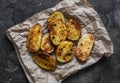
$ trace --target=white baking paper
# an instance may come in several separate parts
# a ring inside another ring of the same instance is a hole
[[[30,83],[59,83],[66,78],[71,75],[78,71],[95,63],[99,60],[100,60],[102,56],[110,56],[113,52],[113,45],[111,40],[100,18],[97,13],[92,7],[86,0],[64,0],[62,1],[54,7],[43,11],[36,14],[26,20],[25,21],[10,28],[6,31],[7,36],[14,46],[19,60],[27,77]],[[91,33],[94,35],[95,39],[95,43],[89,58],[88,59],[84,64],[79,62],[75,56],[69,63],[63,64],[57,64],[57,67],[55,71],[47,71],[43,69],[42,69],[37,65],[35,64],[33,60],[32,55],[28,50],[26,44],[28,32],[31,26],[32,26],[37,23],[41,24],[43,28],[42,27],[43,34],[47,32],[48,32],[47,25],[46,25],[48,17],[55,11],[60,11],[64,14],[66,18],[73,18],[78,20],[82,26],[82,35],[86,33]]]

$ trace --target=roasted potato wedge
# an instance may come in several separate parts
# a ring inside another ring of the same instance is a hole
[[[42,33],[42,28],[40,24],[36,24],[31,27],[33,28],[30,28],[28,35],[27,41],[27,45],[30,52],[35,52],[39,50],[40,48],[41,39]]]
[[[76,54],[77,58],[81,61],[86,61],[87,60],[89,56],[94,43],[94,36],[91,34],[85,34],[85,36],[84,34],[80,40],[79,39],[78,45],[76,50]]]
[[[78,40],[80,36],[81,32],[81,26],[79,22],[73,19],[69,19],[69,20],[66,24],[66,28],[68,29],[68,33],[67,38],[70,40]]]
[[[62,21],[57,21],[55,24],[54,28],[52,28],[54,29],[50,31],[50,36],[51,40],[54,45],[58,45],[63,41],[66,39],[67,33],[67,29],[65,25]]]
[[[51,57],[48,53],[37,51],[39,52],[36,52],[33,56],[33,58],[34,62],[42,68],[48,70],[55,70],[56,68],[56,63],[52,56]]]
[[[75,48],[73,43],[69,41],[64,41],[57,47],[56,52],[56,57],[58,61],[64,63],[69,61],[73,58],[74,54],[74,50]]]
[[[48,53],[52,53],[54,51],[54,47],[51,41],[49,33],[45,34],[42,38],[41,45],[41,50],[42,50]]]
[[[57,11],[53,13],[52,14],[48,19],[47,24],[47,25],[50,30],[53,29],[54,26],[56,21],[60,20],[61,21],[64,23],[65,23],[65,19],[63,14],[61,12]]]

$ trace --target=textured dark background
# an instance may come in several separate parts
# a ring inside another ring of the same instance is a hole
[[[0,83],[28,83],[28,81],[16,56],[15,50],[14,49],[11,43],[7,38],[5,34],[5,31],[10,27],[25,20],[27,18],[38,12],[39,12],[50,7],[52,7],[61,1],[62,0],[0,0]],[[114,45],[114,54],[108,58],[104,57],[97,63],[85,69],[84,69],[64,80],[62,83],[120,83],[120,0],[88,0],[93,6],[100,16],[105,26],[109,33]]]

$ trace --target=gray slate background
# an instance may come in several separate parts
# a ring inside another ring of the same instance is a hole
[[[19,63],[14,49],[11,43],[7,38],[5,34],[5,31],[10,27],[18,23],[22,22],[27,18],[31,16],[36,13],[48,8],[54,6],[62,0],[0,0],[0,83],[28,83],[28,81]],[[61,83],[120,83],[120,0],[88,0],[93,6],[100,16],[105,26],[109,33],[114,45],[114,54],[108,58],[104,57],[97,63],[87,68],[80,71],[66,79]]]

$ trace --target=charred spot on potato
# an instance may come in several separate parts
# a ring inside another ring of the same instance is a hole
[[[90,40],[94,40],[95,39],[91,36],[90,35]]]
[[[70,53],[65,54],[68,56],[69,56],[72,54]]]
[[[82,46],[83,46],[82,42],[81,45]]]

